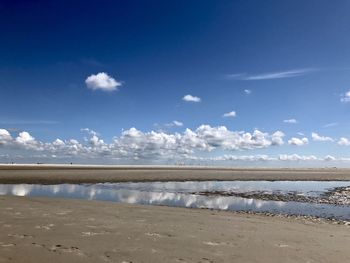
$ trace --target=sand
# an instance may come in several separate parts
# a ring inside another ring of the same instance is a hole
[[[328,223],[318,223],[293,219],[242,214],[222,211],[135,205],[96,201],[2,196],[0,200],[0,262],[23,262],[27,263],[56,262],[251,262],[349,262],[350,226],[336,225]]]
[[[298,219],[245,214],[231,212],[154,206],[133,205],[109,202],[66,199],[18,197],[11,196],[0,196],[0,262],[23,262],[27,263],[56,262],[226,262],[348,262],[350,257],[350,227],[345,225],[336,225],[329,223]],[[43,184],[117,182],[134,181],[235,180],[350,180],[350,169],[242,169],[187,167],[120,167],[100,166],[0,165],[0,183],[39,183]]]
[[[0,165],[0,183],[32,183],[49,184],[72,183],[88,183],[111,182],[144,181],[184,181],[193,180],[197,181],[212,180],[312,180],[350,180],[350,169],[249,169],[227,168],[189,167],[153,166],[90,166],[68,165]]]

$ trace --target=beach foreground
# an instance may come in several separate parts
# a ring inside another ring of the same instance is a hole
[[[349,246],[350,240],[350,230],[348,226],[285,218],[198,209],[193,209],[132,205],[111,202],[89,201],[66,199],[16,197],[10,196],[0,196],[0,262],[166,262],[347,262],[350,256]]]

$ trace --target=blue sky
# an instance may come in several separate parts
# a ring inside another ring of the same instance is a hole
[[[0,162],[35,162],[129,163],[203,163],[216,165],[251,166],[350,166],[350,130],[349,116],[350,110],[350,32],[350,1],[88,1],[0,1],[0,106]],[[262,135],[254,135],[254,130],[259,131]],[[57,138],[63,143],[53,144]],[[277,144],[276,136],[281,139]]]

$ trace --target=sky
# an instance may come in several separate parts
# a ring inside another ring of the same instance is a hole
[[[345,0],[241,1],[104,1],[34,1],[0,0],[0,163],[38,163],[149,164],[174,164],[267,167],[350,167],[350,2]]]

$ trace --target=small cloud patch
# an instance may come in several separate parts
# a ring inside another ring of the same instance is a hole
[[[85,82],[88,88],[94,90],[111,91],[115,91],[123,84],[119,81],[115,80],[115,79],[104,72],[100,72],[100,73],[90,75],[90,76],[86,78]]]
[[[223,117],[228,118],[226,117],[231,117],[232,118],[237,116],[235,115],[237,115],[235,111],[230,111],[232,112],[228,112],[224,114],[223,113]]]
[[[190,102],[194,102],[198,103],[196,102],[201,102],[201,98],[197,97],[198,96],[193,96],[189,94],[187,95],[185,95],[182,99],[183,101]]]

